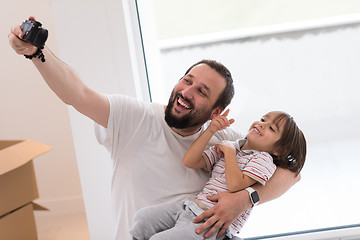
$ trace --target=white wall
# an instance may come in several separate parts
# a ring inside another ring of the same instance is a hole
[[[55,32],[59,47],[59,57],[76,70],[86,84],[103,93],[119,93],[143,99],[148,101],[148,91],[145,77],[145,72],[141,50],[139,34],[136,23],[137,18],[134,12],[135,8],[132,1],[102,0],[85,1],[75,0],[51,0],[55,26]],[[93,122],[70,108],[70,117],[83,191],[88,222],[91,238],[97,240],[114,238],[114,222],[111,205],[111,183],[112,169],[110,163],[110,156],[103,146],[100,146],[96,140],[93,129]]]
[[[7,36],[12,26],[20,23],[32,14],[42,21],[50,32],[48,43],[54,52],[58,52],[54,31],[53,18],[49,1],[45,0],[30,1],[20,0],[2,0],[1,4],[0,27],[0,49],[1,54],[0,63],[0,139],[32,139],[43,143],[52,146],[53,150],[35,159],[34,162],[40,198],[35,201],[50,209],[50,214],[64,214],[84,211],[84,207],[79,175],[75,154],[72,135],[67,107],[50,91],[31,62],[23,57],[16,54],[9,45]]]
[[[48,88],[31,62],[23,57],[15,54],[9,45],[7,38],[2,37],[0,46],[2,55],[1,62],[1,70],[0,107],[1,111],[0,126],[0,139],[33,139],[54,147],[53,151],[36,159],[35,165],[40,193],[40,198],[37,202],[46,206],[55,214],[63,214],[84,211],[83,194],[91,239],[114,239],[114,222],[111,206],[111,171],[109,154],[97,143],[93,131],[93,122],[79,114],[61,102]],[[85,1],[77,0],[45,0],[33,2],[21,0],[13,1],[7,0],[1,4],[7,9],[2,13],[0,23],[2,36],[7,36],[11,26],[19,23],[33,14],[49,31],[48,47],[65,62],[74,68],[88,85],[104,93],[120,93],[146,100],[149,99],[147,85],[141,82],[145,73],[138,33],[135,16],[133,12],[135,8],[132,1],[100,0]]]

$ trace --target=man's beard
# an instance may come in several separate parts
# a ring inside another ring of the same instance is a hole
[[[167,106],[165,110],[165,120],[169,126],[169,127],[173,127],[177,129],[182,129],[195,127],[203,125],[210,117],[212,113],[212,109],[210,108],[206,108],[206,109],[203,107],[194,111],[192,111],[185,115],[181,117],[177,117],[172,114],[173,105],[176,104],[178,97],[181,94],[176,94],[172,93],[169,99],[168,105]]]

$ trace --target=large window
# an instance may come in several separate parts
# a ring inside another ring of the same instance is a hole
[[[225,64],[231,71],[235,80],[236,93],[230,108],[230,115],[236,119],[234,127],[245,133],[252,122],[270,110],[282,110],[291,114],[305,134],[308,146],[307,160],[302,173],[302,180],[280,198],[257,207],[242,231],[240,237],[250,237],[358,224],[360,221],[357,204],[360,200],[357,175],[360,169],[360,157],[356,150],[360,145],[360,110],[358,88],[360,54],[360,1],[308,1],[189,1],[143,0],[138,2],[139,12],[149,76],[152,100],[166,104],[169,94],[176,83],[190,65],[202,59],[215,59]]]

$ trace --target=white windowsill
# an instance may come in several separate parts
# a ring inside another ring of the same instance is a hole
[[[198,35],[189,37],[177,38],[165,40],[161,40],[157,43],[160,50],[166,50],[176,48],[186,47],[198,45],[208,44],[218,42],[261,36],[290,32],[331,27],[360,23],[360,14],[353,14],[351,15],[337,16],[333,17],[303,21],[272,25],[257,27],[243,29],[231,31],[218,32],[216,33]]]
[[[249,238],[245,238],[245,240],[356,240],[360,239],[360,226],[357,225],[356,227],[341,228],[332,230],[322,230],[306,233],[300,233],[296,234],[290,232],[288,236],[269,236],[259,237]]]

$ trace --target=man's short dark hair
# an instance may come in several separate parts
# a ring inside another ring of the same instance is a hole
[[[226,80],[226,86],[224,90],[220,93],[219,97],[215,103],[213,107],[213,109],[219,107],[223,110],[229,105],[234,95],[234,89],[233,80],[230,72],[224,65],[219,62],[212,60],[204,59],[194,64],[186,71],[185,75],[189,73],[191,69],[198,65],[203,64],[205,64],[216,71],[216,72]]]

